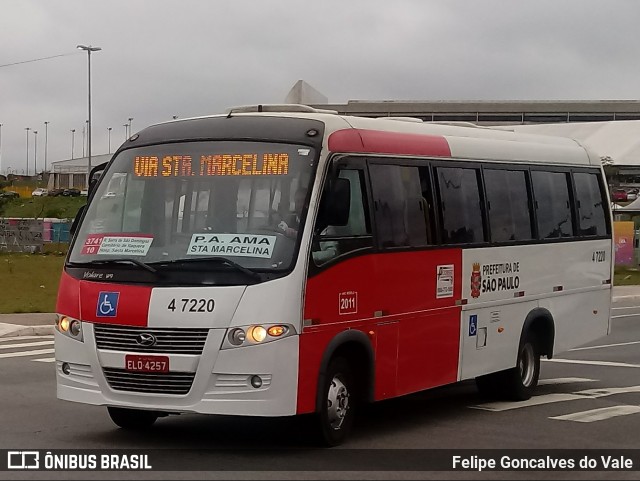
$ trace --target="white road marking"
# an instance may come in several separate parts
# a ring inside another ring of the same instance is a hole
[[[40,359],[32,359],[32,361],[39,362],[47,363],[51,363],[55,362],[55,358],[44,358]]]
[[[575,393],[581,395],[596,398],[604,397],[618,394],[633,393],[640,393],[640,384],[635,386],[622,387],[608,388],[599,388],[587,390],[580,391]]]
[[[24,343],[23,343],[0,345],[0,350],[5,349],[10,349],[26,347],[31,347],[49,345],[53,345],[55,341],[51,340],[49,341],[44,341]]]
[[[0,354],[0,358],[5,358],[22,357],[35,355],[48,354],[54,353],[56,349],[42,349],[40,350],[24,351],[20,352],[8,353],[4,353]]]
[[[575,400],[589,399],[589,397],[577,394],[561,393],[554,393],[545,395],[533,396],[528,400],[515,402],[505,401],[486,403],[468,407],[475,409],[485,410],[495,412],[499,412],[553,403]]]
[[[618,406],[614,406],[578,412],[566,415],[550,417],[552,419],[587,423],[601,421],[615,417],[633,414],[640,413],[640,406],[626,405],[620,405]]]
[[[601,361],[576,360],[566,359],[559,359],[555,358],[550,360],[546,359],[541,360],[545,362],[566,363],[575,364],[594,365],[615,367],[619,367],[640,368],[640,365],[636,364],[621,363],[617,362]]]
[[[604,388],[598,388],[580,391],[572,393],[558,393],[535,396],[526,401],[510,402],[495,402],[482,404],[473,406],[468,406],[471,408],[495,412],[499,412],[566,401],[594,399],[618,394],[633,393],[640,393],[640,385],[635,386]],[[595,413],[592,417],[590,414],[585,414],[583,419],[590,419],[582,422],[590,422],[598,420],[598,416],[605,416],[601,419],[629,414],[633,414],[640,411],[640,406],[638,411],[616,411],[612,408],[607,408],[609,411],[602,409],[587,411],[585,413]],[[569,417],[573,415],[566,415],[552,418],[550,419],[574,420]]]
[[[565,384],[583,382],[593,382],[597,381],[593,379],[581,378],[556,378],[552,379],[548,379],[540,380],[538,384],[541,385],[552,385]]]
[[[0,338],[0,343],[2,342],[15,341],[21,340],[46,339],[52,339],[55,337],[52,335],[44,335],[40,336],[22,336],[8,337]]]
[[[596,349],[612,347],[624,346],[629,345],[640,344],[640,341],[634,341],[632,342],[619,343],[613,344],[603,345],[584,347],[571,349],[570,351],[576,351],[585,350]]]

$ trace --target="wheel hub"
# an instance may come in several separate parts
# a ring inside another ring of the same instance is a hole
[[[519,363],[519,369],[522,383],[525,387],[529,387],[533,381],[535,370],[534,350],[532,345],[528,343],[524,346],[521,357]]]
[[[329,423],[334,430],[340,429],[348,412],[349,406],[349,393],[347,387],[337,376],[333,378],[329,387],[327,399],[327,410]]]

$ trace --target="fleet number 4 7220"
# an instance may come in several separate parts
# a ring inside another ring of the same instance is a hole
[[[173,298],[168,304],[167,309],[172,312],[178,311],[188,313],[202,313],[213,312],[215,305],[214,299],[192,298],[185,298],[177,299]]]

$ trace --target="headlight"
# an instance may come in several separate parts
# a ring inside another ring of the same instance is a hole
[[[237,328],[235,328],[230,331],[228,335],[228,339],[231,344],[235,346],[239,346],[242,345],[246,338],[246,335],[243,329]]]
[[[273,341],[295,334],[295,329],[289,325],[280,324],[278,325],[253,325],[246,327],[235,327],[228,330],[222,345],[222,349],[226,349],[238,347],[244,347],[254,345],[262,344]]]
[[[65,316],[59,316],[56,323],[56,329],[62,334],[66,336],[79,341],[83,342],[82,324],[79,320]]]
[[[267,332],[264,327],[260,326],[255,326],[249,330],[249,336],[252,341],[256,343],[260,343],[264,341],[267,336]]]

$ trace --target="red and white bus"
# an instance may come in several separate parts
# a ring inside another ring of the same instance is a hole
[[[355,406],[474,378],[481,392],[526,400],[537,385],[541,355],[546,357],[609,334],[612,281],[612,233],[607,189],[599,158],[571,139],[516,134],[505,130],[426,123],[413,120],[347,117],[303,106],[257,106],[230,110],[229,114],[180,120],[152,126],[127,139],[106,166],[81,213],[62,276],[57,304],[56,357],[58,398],[107,407],[112,420],[123,428],[145,428],[164,415],[185,412],[253,416],[283,416],[314,413],[325,443],[339,444],[351,429]]]

